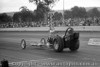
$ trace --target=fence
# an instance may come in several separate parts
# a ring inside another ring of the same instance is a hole
[[[0,28],[0,31],[48,31],[49,29],[49,27],[31,27],[27,28]],[[100,31],[100,26],[73,26],[72,29],[73,27],[75,31]],[[58,31],[64,31],[69,27],[55,27],[55,30]]]

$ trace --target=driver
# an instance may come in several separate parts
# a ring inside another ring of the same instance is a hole
[[[70,23],[68,26],[67,33],[65,34],[72,35],[74,33],[74,29],[70,26]]]
[[[65,35],[68,41],[70,38],[70,34],[71,36],[74,32],[74,29],[69,25],[71,24],[69,24]]]

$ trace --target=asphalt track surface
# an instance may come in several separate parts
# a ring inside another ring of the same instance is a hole
[[[42,37],[43,39],[43,37],[47,39],[48,35],[48,32],[0,32],[0,61],[4,59],[3,58],[7,59],[10,62],[8,63],[14,62],[29,61],[31,60],[32,62],[30,66],[27,64],[25,65],[24,63],[24,66],[12,65],[9,67],[100,67],[100,46],[91,46],[87,44],[89,39],[92,38],[100,38],[100,32],[80,32],[80,46],[79,50],[75,52],[71,52],[68,48],[63,51],[64,52],[58,53],[56,52],[51,49],[46,48],[42,48],[33,46],[27,46],[25,50],[22,50],[20,46],[21,39],[25,39],[27,41],[27,45],[30,45],[28,44],[35,42],[33,41],[39,42]],[[60,32],[56,33],[59,34],[61,36],[65,35],[64,34],[64,32]]]

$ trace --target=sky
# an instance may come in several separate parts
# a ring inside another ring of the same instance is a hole
[[[63,1],[64,1],[64,9],[70,9],[75,6],[84,7],[100,7],[100,0],[63,0],[59,0],[59,1],[55,3],[54,8],[53,6],[52,10],[62,10],[63,8]],[[18,9],[22,6],[27,6],[28,9],[32,10],[36,9],[36,5],[33,3],[29,3],[29,0],[0,0],[0,13],[9,12],[15,12],[20,10]]]

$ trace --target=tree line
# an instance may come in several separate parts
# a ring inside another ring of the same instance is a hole
[[[0,23],[15,22],[23,22],[21,23],[26,22],[36,22],[43,21],[47,18],[48,18],[50,17],[46,16],[49,11],[51,11],[49,7],[47,6],[49,6],[47,2],[46,3],[42,3],[36,2],[37,5],[38,3],[37,9],[33,11],[31,11],[25,6],[20,7],[20,11],[19,12],[15,12],[13,16],[12,17],[7,15],[8,14],[4,13],[0,14]],[[65,19],[72,18],[80,18],[95,17],[100,17],[100,11],[96,8],[90,9],[89,11],[85,11],[87,10],[83,7],[82,7],[75,6],[69,10],[65,10],[64,13],[64,17]],[[63,14],[59,12],[54,12],[53,17],[52,16],[53,20],[61,20],[63,16]],[[46,1],[48,0],[44,0]],[[45,4],[47,5],[44,5]]]

